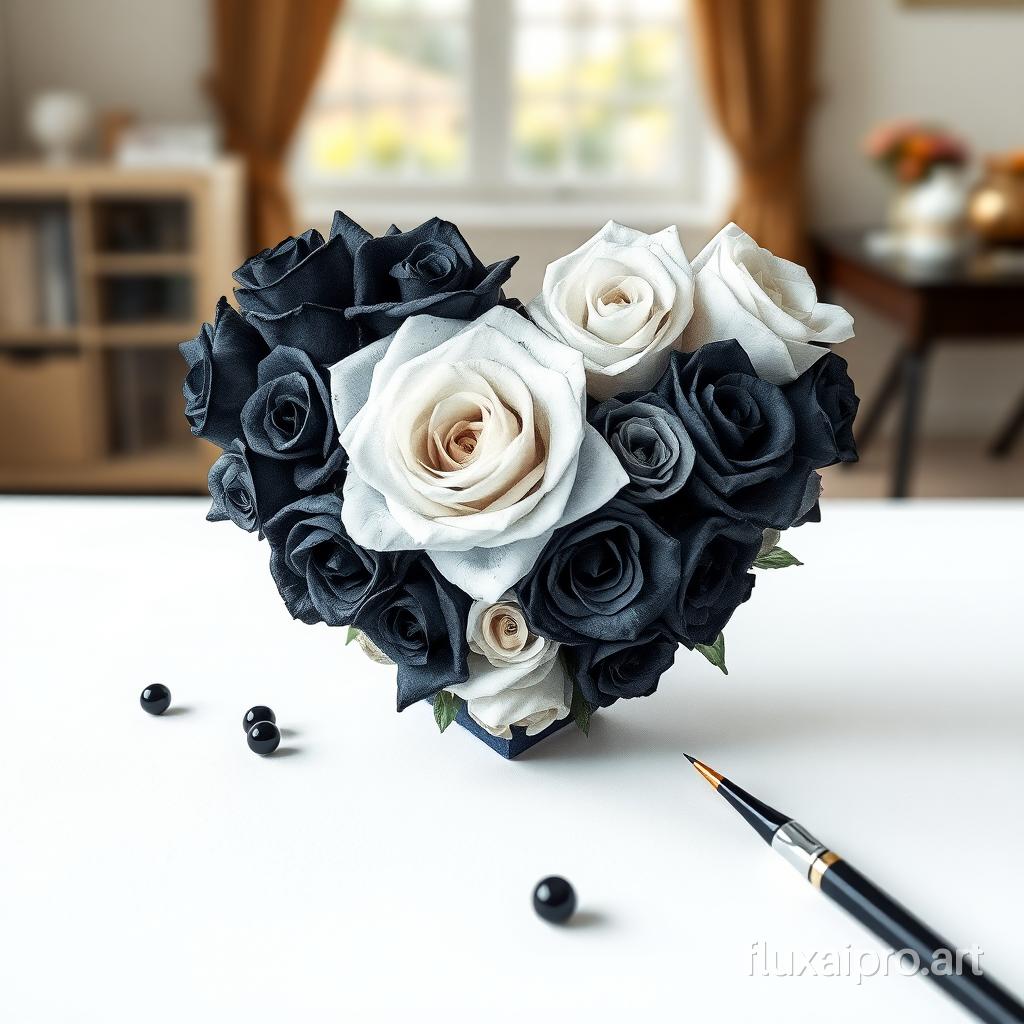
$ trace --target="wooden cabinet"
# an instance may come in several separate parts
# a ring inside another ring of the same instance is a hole
[[[176,344],[194,336],[203,320],[212,316],[218,296],[231,293],[230,272],[244,260],[242,224],[242,174],[239,162],[227,158],[207,168],[166,170],[131,169],[99,164],[59,167],[0,163],[0,491],[160,493],[202,493],[215,449],[191,437],[182,414],[181,384],[185,369]]]

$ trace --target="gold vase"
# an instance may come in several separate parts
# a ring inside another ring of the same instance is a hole
[[[983,240],[994,243],[1024,243],[1024,169],[1018,169],[1002,157],[988,160],[986,177],[974,188],[969,205],[969,219],[974,230]]]

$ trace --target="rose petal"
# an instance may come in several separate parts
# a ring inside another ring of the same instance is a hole
[[[842,307],[818,302],[813,284],[804,269],[761,248],[735,224],[729,224],[711,240],[692,265],[695,272],[694,313],[683,334],[682,347],[690,352],[708,343],[733,338],[739,341],[761,379],[783,385],[796,379],[827,352],[823,345],[835,344],[853,337],[853,319]]]
[[[693,311],[693,276],[673,226],[651,236],[609,221],[598,233],[576,251],[548,265],[541,294],[528,304],[530,315],[551,336],[578,350],[584,356],[588,393],[599,401],[629,390],[650,389],[664,370],[671,351]],[[634,300],[613,311],[607,304],[601,307],[599,299],[625,285],[623,296]]]

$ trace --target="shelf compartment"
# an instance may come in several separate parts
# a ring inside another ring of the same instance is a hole
[[[182,382],[186,364],[175,349],[120,348],[106,353],[110,400],[114,413],[112,421],[111,448],[114,454],[136,453],[170,444],[187,445],[192,439],[183,411]]]
[[[66,202],[48,201],[15,201],[5,198],[0,201],[0,328],[0,334],[69,329],[77,319],[70,205]]]
[[[0,353],[0,464],[7,470],[18,472],[46,464],[58,472],[96,458],[102,454],[105,442],[102,406],[103,384],[97,359],[81,353],[40,353]]]
[[[189,202],[185,198],[131,197],[105,197],[93,199],[92,206],[94,246],[97,252],[112,254],[147,253],[188,253],[192,247],[193,226]]]
[[[132,274],[121,276],[103,277],[97,280],[97,318],[100,328],[133,324],[146,325],[162,325],[190,320],[193,314],[194,302],[194,282],[188,275]]]

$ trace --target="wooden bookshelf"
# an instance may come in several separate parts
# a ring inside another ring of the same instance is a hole
[[[181,383],[185,367],[175,351],[179,342],[194,336],[222,294],[231,294],[230,272],[244,260],[242,170],[238,161],[227,158],[203,169],[128,169],[100,163],[58,167],[24,163],[0,163],[0,440],[0,491],[90,493],[203,493],[215,449],[191,437],[182,414]]]

